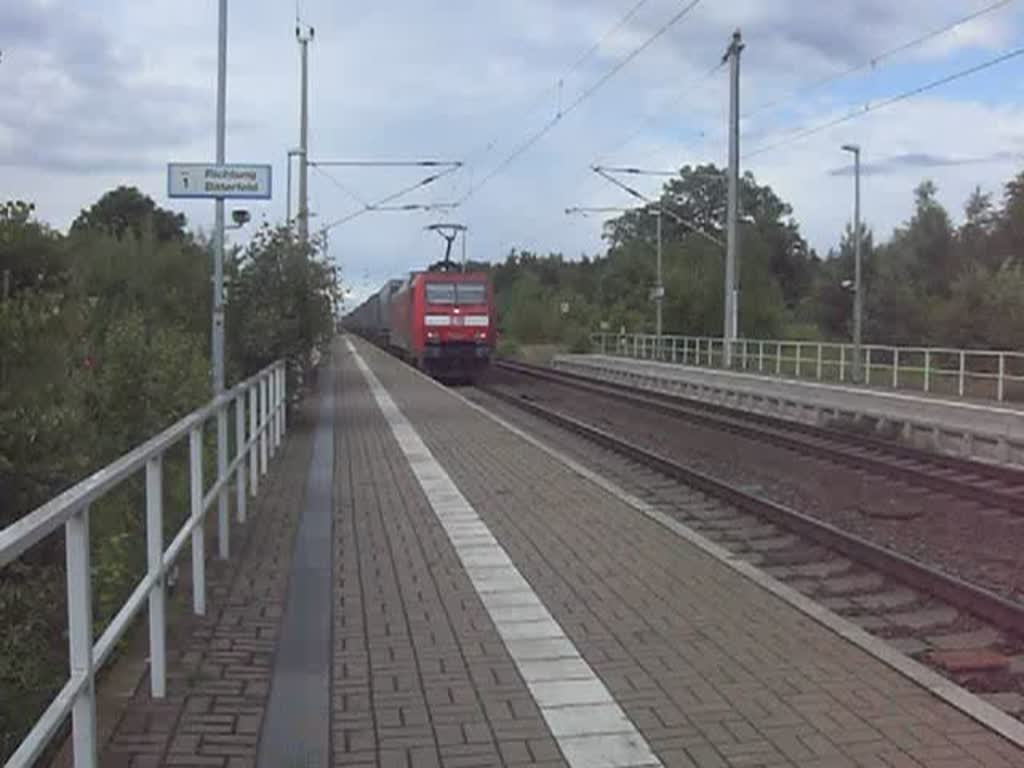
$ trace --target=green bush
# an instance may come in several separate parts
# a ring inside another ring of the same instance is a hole
[[[211,304],[208,250],[184,230],[184,217],[158,208],[136,190],[122,188],[105,196],[79,218],[66,238],[33,220],[31,205],[0,205],[0,270],[9,273],[10,296],[0,302],[0,528],[5,526],[175,422],[210,399],[209,335]],[[228,262],[228,378],[243,378],[280,356],[293,360],[292,372],[302,371],[314,346],[330,338],[338,274],[311,249],[299,245],[287,228],[261,230],[238,262]],[[0,759],[7,758],[65,681],[67,648],[63,538],[54,534],[0,572]],[[145,566],[144,491],[141,477],[134,477],[90,507],[95,635],[103,629],[143,575]],[[186,447],[178,445],[164,459],[165,542],[181,524],[188,510]],[[212,428],[206,430],[206,478],[212,477],[214,458]]]
[[[568,336],[567,342],[568,352],[575,354],[589,354],[592,350],[592,344],[589,331],[585,329],[579,328],[571,332]]]
[[[507,336],[502,336],[499,340],[496,349],[497,356],[500,358],[511,359],[515,359],[519,357],[521,353],[521,345],[514,339]]]
[[[234,267],[236,272],[227,304],[228,331],[236,365],[242,371],[255,372],[277,359],[286,358],[289,362],[289,392],[295,392],[298,384],[308,376],[313,348],[325,346],[335,333],[334,308],[340,299],[339,276],[337,269],[323,254],[319,243],[302,244],[289,228],[265,226],[240,255]]]

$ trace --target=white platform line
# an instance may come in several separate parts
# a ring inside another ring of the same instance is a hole
[[[643,768],[663,765],[632,722],[615,700],[612,694],[581,655],[487,527],[433,455],[349,340],[345,342],[432,508],[449,537],[454,548],[568,763],[577,768]]]

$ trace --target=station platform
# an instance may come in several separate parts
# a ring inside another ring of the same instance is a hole
[[[898,428],[906,442],[925,449],[995,463],[1018,466],[1024,464],[1024,410],[1017,404],[961,400],[938,395],[796,379],[787,379],[774,376],[596,354],[557,355],[550,364],[556,369],[594,378],[676,393],[690,398],[808,423],[821,423],[830,419],[849,420],[873,424],[882,429]]]
[[[490,766],[572,766],[576,768],[663,766],[991,768],[1024,765],[1024,750],[971,715],[973,696],[952,692],[965,703],[958,708],[835,630],[828,622],[780,597],[770,580],[640,513],[629,498],[448,390],[358,339],[339,339],[320,376],[318,393],[290,426],[283,459],[270,474],[271,492],[256,512],[238,570],[212,593],[210,611],[171,656],[170,696],[157,703],[140,685],[103,751],[102,766]]]

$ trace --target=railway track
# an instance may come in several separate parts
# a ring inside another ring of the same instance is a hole
[[[568,444],[585,463],[702,534],[908,653],[1017,718],[1024,719],[1024,605],[813,517],[767,499],[730,482],[687,467],[670,456],[492,384],[480,387],[483,397],[510,407],[537,432],[542,422],[565,447],[568,432],[586,440]]]
[[[1024,472],[1000,466],[924,451],[898,443],[848,431],[836,430],[683,398],[678,396],[625,385],[603,382],[567,372],[501,360],[497,365],[501,370],[616,398],[647,409],[749,438],[782,446],[805,454],[876,473],[904,482],[1024,516]]]

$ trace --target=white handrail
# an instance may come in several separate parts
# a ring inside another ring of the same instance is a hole
[[[165,575],[191,537],[193,572],[193,608],[197,614],[205,613],[206,602],[204,521],[208,510],[226,493],[234,477],[238,520],[245,521],[246,481],[249,477],[249,493],[256,496],[259,474],[266,474],[268,448],[272,456],[281,441],[286,429],[286,374],[284,361],[277,361],[102,469],[0,531],[0,569],[9,564],[28,549],[63,526],[65,531],[70,677],[6,764],[6,768],[29,766],[44,751],[70,713],[72,720],[72,742],[75,768],[94,768],[97,764],[95,676],[144,604],[148,605],[151,694],[156,699],[166,695],[166,612]],[[92,581],[89,539],[89,506],[139,471],[145,470],[147,572],[97,640],[92,637]],[[188,435],[191,513],[166,550],[163,545],[163,458],[167,451]],[[236,421],[236,454],[230,463],[220,462],[214,484],[205,490],[202,476],[203,428],[211,418],[226,421],[233,403]],[[221,527],[220,555],[228,556],[228,533]],[[246,432],[247,400],[249,417]]]
[[[865,383],[896,389],[914,389],[957,397],[990,399],[1002,402],[1008,399],[1024,399],[1024,352],[942,347],[904,346],[865,344],[861,349]],[[855,349],[852,344],[836,342],[815,342],[741,338],[732,343],[735,369],[786,377],[807,378],[823,381],[849,382],[853,380]],[[653,356],[664,361],[707,367],[720,367],[725,356],[723,339],[716,337],[700,337],[665,334],[659,338],[651,334],[620,334],[603,332],[590,335],[594,349],[605,354],[645,358]]]

